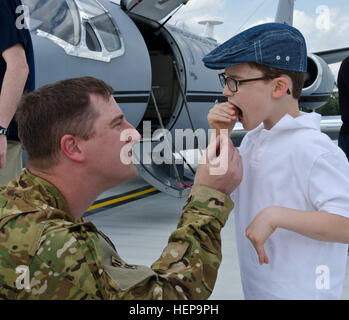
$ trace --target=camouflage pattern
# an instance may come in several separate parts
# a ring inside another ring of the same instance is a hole
[[[0,188],[0,299],[186,299],[207,299],[212,292],[221,260],[221,242],[220,233],[234,205],[229,197],[213,189],[202,186],[194,186],[190,195],[183,209],[183,213],[176,230],[170,236],[169,241],[161,256],[151,267],[129,265],[121,259],[109,239],[90,222],[74,221],[64,198],[53,185],[25,170],[17,180],[13,180],[7,187]]]

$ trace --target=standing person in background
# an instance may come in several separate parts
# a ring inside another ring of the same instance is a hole
[[[35,86],[34,61],[33,48],[30,34],[24,19],[22,3],[18,0],[1,0],[0,5],[0,86],[1,90],[0,97],[0,186],[5,185],[11,180],[20,174],[22,167],[22,148],[18,137],[17,128],[17,124],[14,119],[17,105],[24,91],[32,91]]]
[[[341,117],[343,123],[339,135],[338,141],[338,145],[345,153],[349,161],[349,57],[347,57],[342,63],[338,74],[338,78],[337,82],[339,93],[339,105]]]

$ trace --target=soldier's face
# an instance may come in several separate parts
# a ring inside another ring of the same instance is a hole
[[[88,168],[91,172],[91,176],[101,183],[106,188],[120,184],[136,176],[137,170],[133,164],[131,152],[134,143],[140,139],[140,135],[136,130],[125,118],[123,113],[111,95],[108,102],[102,96],[91,94],[91,103],[100,115],[94,122],[95,135],[85,143],[88,145],[85,149],[88,159]]]

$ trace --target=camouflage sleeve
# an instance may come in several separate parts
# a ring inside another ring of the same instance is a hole
[[[233,208],[233,203],[229,197],[218,191],[205,186],[201,186],[195,185],[183,209],[182,216],[176,229],[170,236],[169,241],[161,256],[152,266],[153,270],[158,276],[148,278],[126,292],[119,294],[119,298],[128,299],[207,299],[212,292],[216,280],[218,269],[222,259],[221,250],[221,241],[220,232],[227,220],[229,213]]]
[[[111,291],[105,278],[101,261],[99,248],[94,245],[99,241],[94,232],[90,232],[88,224],[74,224],[70,222],[57,220],[45,227],[45,231],[40,238],[36,251],[28,267],[25,266],[28,272],[28,282],[27,287],[24,281],[17,295],[16,299],[45,299],[62,300],[109,299],[108,295]]]
[[[8,269],[8,288],[0,288],[0,300],[2,293],[6,298],[15,299],[140,299],[207,299],[212,292],[221,260],[221,243],[220,232],[225,223],[232,208],[233,204],[229,197],[213,189],[203,186],[194,186],[190,195],[183,209],[182,215],[176,230],[170,235],[169,242],[161,256],[151,267],[135,266],[129,265],[122,261],[118,254],[106,240],[101,237],[99,231],[89,222],[73,223],[59,219],[53,220],[43,228],[37,229],[35,240],[29,253],[32,259],[11,254],[13,264],[19,266]]]

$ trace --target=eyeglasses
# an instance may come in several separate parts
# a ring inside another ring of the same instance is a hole
[[[248,79],[238,80],[235,79],[230,77],[226,77],[225,73],[219,73],[218,76],[221,84],[223,88],[227,85],[230,90],[234,93],[238,91],[238,86],[242,83],[251,81],[262,80],[266,80],[271,78],[265,76],[257,78]]]

